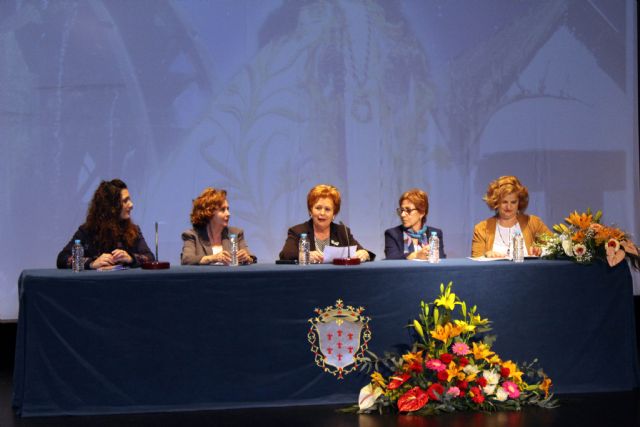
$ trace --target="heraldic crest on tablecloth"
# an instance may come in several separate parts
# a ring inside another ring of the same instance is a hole
[[[308,340],[311,345],[311,351],[314,355],[316,364],[326,372],[330,373],[340,379],[345,375],[351,372],[359,367],[371,337],[371,333],[368,323],[370,318],[362,315],[365,309],[361,307],[355,308],[351,306],[344,306],[343,300],[337,299],[335,306],[329,306],[324,309],[315,308],[316,317],[309,319],[311,326],[308,332]]]

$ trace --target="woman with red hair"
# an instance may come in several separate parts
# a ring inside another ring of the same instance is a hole
[[[307,205],[310,218],[307,222],[289,228],[288,235],[283,248],[279,255],[280,260],[297,260],[299,255],[298,244],[302,233],[307,234],[310,242],[310,263],[320,263],[324,261],[323,251],[325,246],[340,246],[355,245],[357,249],[355,255],[362,261],[373,261],[375,254],[363,248],[351,234],[350,229],[334,223],[334,218],[340,212],[341,194],[335,186],[320,184],[311,189],[307,197]]]
[[[244,238],[244,233],[242,229],[229,226],[230,213],[226,190],[207,187],[193,202],[193,206],[190,218],[193,228],[182,233],[183,247],[181,254],[181,264],[188,265],[222,264],[227,265],[231,263],[231,243],[229,237],[232,233],[237,236],[238,246],[237,258],[240,264],[250,264],[256,262],[257,258],[251,253]]]

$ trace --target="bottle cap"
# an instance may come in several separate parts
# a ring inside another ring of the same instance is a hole
[[[73,242],[76,244],[81,244],[81,240],[77,239]]]
[[[237,235],[235,234],[229,234],[229,238],[232,239],[237,238]]]
[[[431,234],[431,236],[437,236],[437,232],[436,231],[432,231]]]
[[[300,236],[301,238],[305,238],[307,237],[307,233],[301,233]]]

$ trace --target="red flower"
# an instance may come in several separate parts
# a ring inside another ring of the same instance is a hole
[[[438,380],[441,381],[446,382],[448,379],[448,374],[446,370],[444,370],[439,372],[438,371],[437,376]]]
[[[404,394],[398,399],[397,404],[400,411],[406,412],[415,411],[420,409],[428,402],[429,398],[428,394],[423,390],[419,387],[415,386]]]
[[[475,403],[482,404],[485,398],[482,394],[482,393],[478,387],[472,387],[470,390],[470,394],[473,394],[472,399]]]
[[[453,360],[453,355],[452,355],[448,353],[444,353],[440,356],[440,360],[447,365]]]
[[[408,369],[415,372],[420,373],[423,371],[423,363],[420,361],[414,361],[409,365]]]
[[[482,377],[479,377],[476,381],[479,386],[481,387],[485,387],[487,385],[487,381],[486,378]]]
[[[433,383],[435,384],[430,385],[427,391],[429,398],[433,400],[440,400],[440,398],[444,392],[444,388],[441,384],[437,383]]]
[[[500,375],[504,378],[508,378],[510,373],[510,369],[505,367],[502,367],[500,371]]]
[[[459,366],[464,368],[465,366],[469,364],[469,362],[467,358],[465,357],[460,357],[459,362],[458,361]]]
[[[468,383],[466,380],[462,380],[457,382],[457,387],[461,390],[466,390],[468,387]]]
[[[398,375],[397,373],[395,376],[390,377],[391,380],[387,387],[390,391],[396,389],[406,382],[411,376],[410,374],[406,373]]]

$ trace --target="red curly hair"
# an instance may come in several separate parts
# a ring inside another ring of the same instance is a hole
[[[114,179],[110,181],[102,181],[99,185],[94,194],[89,206],[86,220],[84,226],[92,237],[99,252],[110,252],[121,244],[132,247],[135,241],[139,236],[139,228],[129,219],[124,220],[120,218],[123,207],[122,200],[122,191],[127,188],[126,184],[119,179]]]
[[[226,199],[227,194],[226,190],[207,187],[203,191],[193,202],[193,207],[190,216],[191,223],[195,227],[205,227],[214,215],[216,211],[220,210]]]

